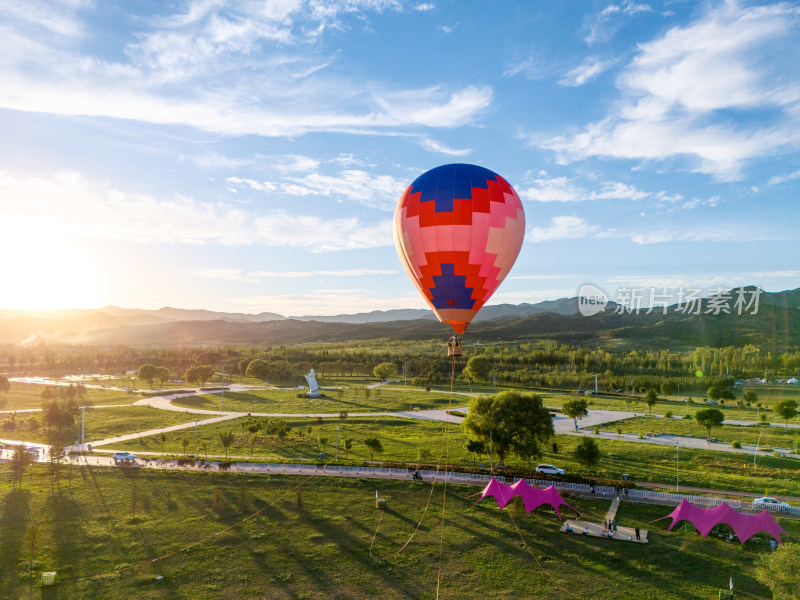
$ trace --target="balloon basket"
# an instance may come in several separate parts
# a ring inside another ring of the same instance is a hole
[[[448,356],[452,356],[454,357],[458,356],[462,356],[462,348],[460,340],[455,336],[454,336],[449,339],[447,344]]]

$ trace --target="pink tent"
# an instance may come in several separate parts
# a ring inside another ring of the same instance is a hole
[[[565,502],[553,485],[542,491],[532,487],[522,479],[511,485],[500,484],[496,479],[492,479],[483,490],[476,504],[488,496],[493,496],[502,510],[514,497],[519,496],[523,498],[526,514],[545,504],[550,504],[554,509],[556,514],[560,520],[559,506],[564,505],[575,511],[575,509]]]
[[[772,515],[766,510],[755,515],[740,513],[724,503],[710,509],[703,509],[683,500],[673,512],[659,520],[672,517],[672,522],[667,529],[669,531],[680,521],[684,520],[692,523],[703,537],[707,536],[716,524],[722,523],[729,524],[742,545],[756,533],[762,531],[766,532],[773,536],[779,543],[783,543],[780,537],[780,533],[786,533],[778,524]]]

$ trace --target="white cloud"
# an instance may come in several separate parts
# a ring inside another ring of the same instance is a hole
[[[163,199],[146,194],[121,191],[106,183],[92,182],[77,172],[62,172],[47,176],[19,176],[0,171],[0,208],[4,227],[46,239],[49,231],[58,231],[60,235],[68,235],[115,239],[148,244],[180,243],[185,244],[217,243],[231,246],[257,244],[306,248],[313,252],[393,245],[391,221],[387,220],[372,224],[363,223],[357,218],[332,219],[324,220],[315,216],[291,215],[281,212],[259,213],[246,211],[224,203],[201,202],[189,197],[177,194]],[[235,278],[236,273],[228,271],[221,274]]]
[[[260,182],[252,179],[242,178],[232,176],[226,179],[227,182],[233,184],[241,184],[257,191],[271,192],[277,189],[277,187],[274,183],[267,181]]]
[[[386,175],[374,176],[363,170],[353,169],[340,171],[337,175],[323,175],[319,173],[312,173],[302,177],[287,177],[287,181],[292,183],[282,183],[280,187],[282,192],[289,195],[302,196],[313,195],[327,197],[342,198],[353,201],[372,207],[387,210],[393,210],[408,182]]]
[[[423,148],[431,152],[440,153],[453,156],[468,156],[472,151],[472,149],[457,149],[451,148],[436,140],[424,136],[421,140],[421,144]]]
[[[619,78],[617,84],[622,94],[619,104],[606,118],[587,126],[582,133],[551,138],[540,145],[557,152],[562,163],[594,156],[640,160],[692,159],[692,169],[726,180],[739,178],[742,167],[751,159],[775,154],[800,144],[799,110],[800,87],[793,59],[800,51],[800,38],[797,34],[800,9],[786,4],[746,7],[730,2],[717,7],[693,24],[672,29],[659,39],[640,45],[639,53]],[[748,118],[731,118],[731,111],[743,111]]]
[[[261,312],[265,311],[274,312],[285,315],[324,315],[351,314],[376,310],[387,310],[403,308],[428,308],[419,295],[397,296],[381,298],[368,293],[348,291],[326,292],[316,292],[312,294],[245,296],[231,299],[248,312]]]
[[[615,64],[616,60],[602,60],[595,57],[590,57],[581,64],[568,72],[560,79],[558,83],[563,86],[575,87],[580,86],[603,73]]]
[[[550,178],[543,174],[532,181],[533,186],[525,188],[521,188],[519,194],[522,199],[543,202],[569,202],[614,199],[622,199],[637,200],[651,196],[650,193],[639,190],[634,186],[618,182],[606,182],[602,184],[600,191],[589,191],[573,183],[573,180],[563,177]]]
[[[650,6],[646,4],[638,4],[630,0],[626,0],[620,4],[611,4],[602,9],[599,14],[587,17],[585,28],[588,30],[584,38],[587,45],[591,46],[597,43],[609,41],[621,26],[622,24],[620,20],[621,16],[631,16],[641,12],[648,12],[652,10]]]
[[[585,219],[574,216],[558,216],[551,219],[551,225],[548,227],[535,227],[531,228],[528,234],[528,240],[533,243],[537,243],[565,239],[573,239],[586,237],[599,231],[599,226],[588,223]]]
[[[246,272],[240,269],[230,268],[219,268],[200,271],[197,274],[203,277],[236,281],[254,282],[264,278],[283,278],[290,279],[307,278],[316,276],[327,277],[365,277],[398,274],[397,270],[381,269],[353,269],[334,271],[336,270],[294,271],[250,271]]]
[[[0,108],[74,116],[107,117],[167,125],[181,125],[227,135],[293,136],[315,131],[367,133],[385,133],[393,128],[455,127],[474,122],[491,101],[492,89],[480,87],[387,90],[384,85],[364,79],[349,79],[326,72],[334,58],[321,56],[303,41],[319,35],[327,27],[347,28],[339,19],[352,14],[357,20],[372,12],[402,9],[397,1],[349,0],[341,3],[288,1],[231,3],[202,1],[192,2],[183,13],[158,19],[133,20],[142,31],[121,32],[121,43],[132,40],[125,48],[125,56],[114,61],[102,60],[44,36],[0,24]]]
[[[431,10],[435,8],[436,7],[432,4],[428,3],[420,3],[414,6],[414,10],[421,12],[423,12]]]
[[[227,268],[218,268],[199,271],[196,274],[201,277],[213,279],[220,279],[229,281],[252,282],[257,281],[255,279],[239,269]]]
[[[282,246],[304,248],[314,253],[361,248],[373,248],[393,245],[392,224],[391,220],[369,225],[363,224],[357,217],[334,219],[325,219],[315,216],[298,216],[280,212],[260,216],[255,221],[256,229],[260,242],[270,246]]]
[[[673,242],[740,242],[775,239],[780,239],[781,234],[774,232],[765,232],[748,225],[732,224],[723,224],[697,228],[658,229],[643,233],[631,235],[630,239],[636,244],[643,245]]]
[[[772,186],[782,184],[800,178],[800,169],[788,174],[773,177],[768,180],[767,186]]]

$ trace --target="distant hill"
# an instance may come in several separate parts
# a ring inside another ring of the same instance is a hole
[[[311,342],[333,342],[386,338],[406,340],[419,339],[443,339],[451,334],[450,327],[440,325],[427,310],[390,310],[350,315],[287,317],[272,313],[248,314],[166,308],[151,311],[113,307],[95,310],[43,311],[0,311],[0,343],[43,342],[95,345],[209,345],[225,343],[262,344],[291,344]],[[573,344],[661,348],[755,344],[770,349],[797,348],[800,343],[800,289],[774,293],[761,292],[758,314],[708,314],[710,299],[703,300],[699,306],[700,314],[682,314],[671,307],[665,316],[662,311],[627,313],[612,302],[603,312],[588,318],[579,314],[577,297],[531,304],[486,306],[465,335],[465,343],[533,340],[547,338]]]

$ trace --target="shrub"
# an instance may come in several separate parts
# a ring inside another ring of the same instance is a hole
[[[665,418],[672,418],[673,414],[671,410],[670,412],[669,410],[665,412]]]
[[[741,444],[738,440],[736,440],[732,442],[731,447],[737,449],[741,449],[742,445]]]
[[[617,427],[616,429],[616,433],[619,435],[623,434],[622,433],[622,429],[621,427]]]

